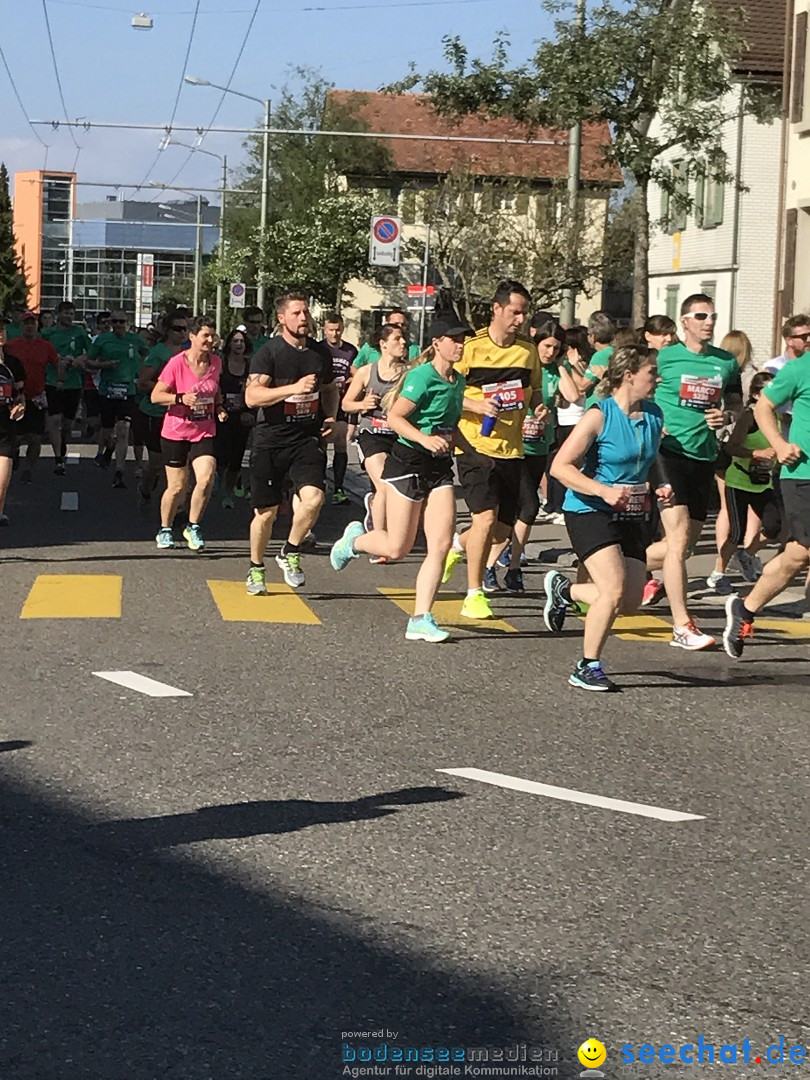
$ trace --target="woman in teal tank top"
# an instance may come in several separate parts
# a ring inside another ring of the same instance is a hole
[[[586,690],[603,691],[616,689],[603,670],[600,657],[616,615],[638,609],[646,574],[646,549],[651,540],[652,491],[648,478],[657,456],[663,428],[663,413],[652,399],[657,383],[656,351],[636,344],[619,347],[612,355],[602,382],[607,397],[590,407],[556,455],[551,472],[567,489],[563,507],[571,544],[592,581],[575,585],[557,570],[546,574],[544,620],[552,632],[561,632],[567,611],[575,602],[589,605],[585,622],[583,655],[569,678],[569,684]],[[672,489],[663,485],[654,489],[660,505],[666,505]]]

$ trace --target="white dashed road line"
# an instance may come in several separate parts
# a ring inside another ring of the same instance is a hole
[[[436,771],[514,790],[522,791],[563,801],[575,803],[672,822],[678,822],[704,819],[703,815],[696,815],[640,803],[627,801],[561,787],[554,786],[494,772],[472,768],[449,768]]]
[[[129,689],[134,690],[151,697],[177,697],[192,696],[192,694],[186,691],[155,680],[132,671],[117,671],[103,672],[92,672],[93,675]]]
[[[62,494],[60,509],[63,511],[77,511],[79,506],[79,501],[78,492],[65,491]]]

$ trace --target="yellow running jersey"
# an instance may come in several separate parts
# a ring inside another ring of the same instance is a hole
[[[522,458],[524,454],[522,426],[533,392],[542,387],[542,369],[535,345],[528,340],[518,337],[510,347],[497,346],[491,338],[487,327],[466,341],[461,359],[456,366],[457,371],[465,377],[467,384],[464,396],[470,399],[498,398],[500,409],[493,433],[488,438],[481,435],[482,416],[464,410],[458,426],[461,445],[459,452],[463,452],[465,442],[475,450],[487,456],[502,458]]]

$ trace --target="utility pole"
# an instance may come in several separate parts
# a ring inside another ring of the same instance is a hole
[[[200,313],[201,282],[202,266],[202,196],[197,193],[196,238],[194,272],[194,289],[193,312],[195,316]]]
[[[261,208],[260,213],[260,231],[261,235],[260,248],[260,255],[263,259],[268,208],[269,162],[269,131],[271,103],[267,98],[264,102],[264,114],[262,148]],[[257,304],[264,312],[265,302],[265,289],[263,281],[263,269],[260,265],[258,272]]]
[[[568,219],[571,232],[570,237],[573,242],[576,235],[575,225],[578,219],[582,136],[582,123],[579,119],[569,130],[568,150],[568,175],[567,182],[568,204]],[[560,308],[560,322],[567,327],[573,326],[575,318],[576,288],[571,284],[563,291]],[[586,8],[586,0],[577,0],[576,13],[576,25],[580,36],[584,36]],[[569,267],[573,262],[574,254],[570,246],[565,256]]]
[[[422,303],[420,312],[419,335],[420,350],[423,350],[425,346],[424,342],[425,338],[426,322],[427,288],[430,251],[431,227],[429,223],[424,227],[426,228],[424,252],[422,271]]]
[[[222,157],[222,177],[220,197],[219,245],[220,263],[224,257],[225,249],[225,209],[227,185],[227,156]],[[218,333],[222,334],[223,304],[223,285],[220,272],[218,276],[216,291],[216,321]]]

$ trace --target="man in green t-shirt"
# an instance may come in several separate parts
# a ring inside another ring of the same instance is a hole
[[[692,651],[704,649],[715,644],[715,638],[699,631],[689,613],[686,601],[687,580],[686,563],[698,540],[707,516],[718,453],[717,430],[735,421],[742,405],[739,365],[731,354],[712,346],[711,341],[717,316],[712,298],[704,294],[693,294],[685,299],[681,307],[683,341],[663,349],[658,354],[659,383],[654,399],[664,413],[665,426],[659,458],[663,483],[673,488],[670,506],[660,511],[665,538],[647,549],[648,570],[661,569],[673,619],[672,645]]]
[[[731,595],[726,604],[727,621],[723,636],[724,647],[729,656],[738,660],[742,655],[745,641],[753,636],[755,615],[786,588],[798,573],[804,573],[810,560],[810,352],[784,364],[770,383],[764,387],[754,409],[754,417],[759,429],[775,452],[781,468],[780,488],[784,511],[783,527],[786,539],[785,549],[767,564],[762,575],[746,598]],[[779,408],[792,403],[792,418],[788,440],[783,436]]]
[[[351,366],[355,370],[376,362],[381,358],[381,352],[368,341],[360,349]],[[408,334],[409,318],[406,312],[399,309],[395,309],[386,315],[383,325],[398,327],[407,339]],[[419,346],[411,343],[408,348],[408,360],[415,360],[421,352]]]
[[[251,344],[251,356],[255,356],[259,349],[272,339],[264,333],[266,321],[264,311],[259,307],[246,307],[244,314],[244,323],[247,336]]]
[[[115,310],[111,312],[111,332],[101,333],[89,347],[89,369],[100,371],[99,391],[100,395],[101,439],[100,447],[103,451],[103,460],[107,460],[113,447],[115,452],[114,488],[124,488],[123,469],[128,447],[130,423],[136,405],[136,385],[143,357],[148,350],[143,338],[138,334],[127,331],[127,315],[121,310]]]
[[[67,441],[79,407],[91,340],[84,326],[74,323],[75,307],[71,301],[63,301],[57,306],[55,325],[42,331],[42,336],[53,345],[60,358],[58,368],[49,365],[46,369],[46,391],[48,415],[48,433],[56,459],[55,473],[64,476]]]

